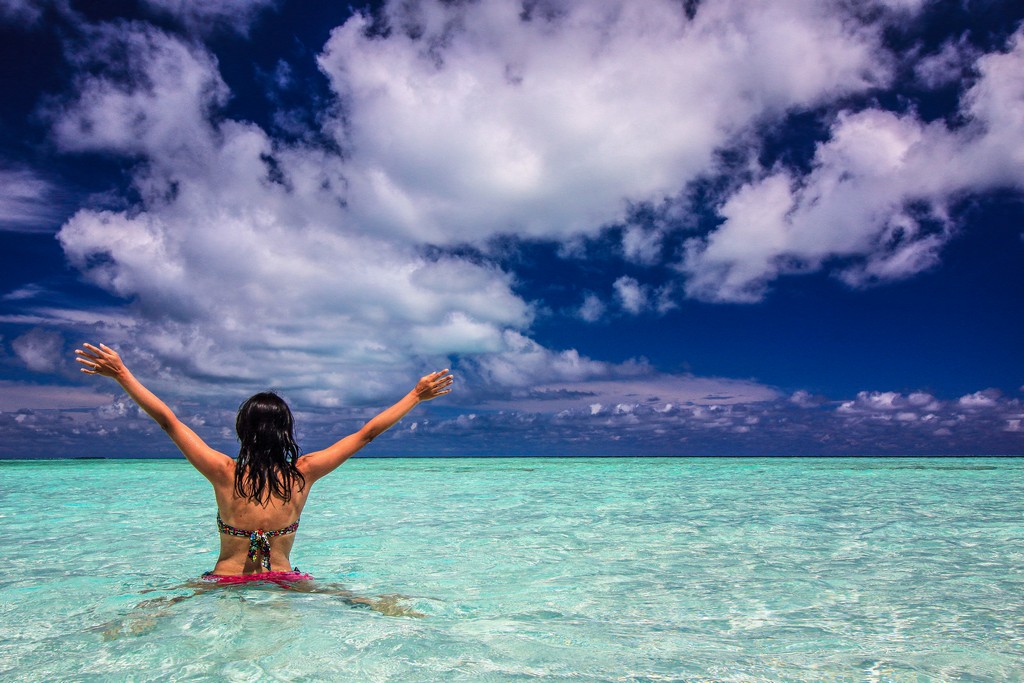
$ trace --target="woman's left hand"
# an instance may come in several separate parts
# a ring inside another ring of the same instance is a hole
[[[117,379],[127,371],[117,352],[101,343],[99,347],[84,342],[82,349],[76,349],[75,353],[79,356],[75,360],[83,365],[81,371],[87,374],[101,375]]]

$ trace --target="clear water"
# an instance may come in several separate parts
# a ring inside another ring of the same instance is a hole
[[[494,459],[390,460],[356,459],[316,486],[303,518],[292,561],[327,586],[342,586],[363,597],[400,594],[399,604],[426,617],[393,616],[348,605],[337,596],[267,587],[218,588],[157,608],[135,606],[144,601],[192,594],[182,584],[212,567],[217,541],[211,490],[184,461],[65,461],[0,463],[0,503],[6,570],[0,577],[0,679],[26,681],[168,680],[559,681],[1024,681],[1024,459]]]

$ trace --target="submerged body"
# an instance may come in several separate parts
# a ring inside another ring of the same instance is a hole
[[[300,583],[312,581],[313,576],[297,569],[287,571],[269,571],[253,574],[231,575],[220,575],[210,572],[203,575],[200,579],[222,585],[243,585],[251,583],[271,583],[284,588],[292,589],[298,587]]]
[[[243,580],[300,581],[311,577],[291,570],[290,553],[295,542],[298,522],[313,485],[398,421],[420,403],[450,392],[453,379],[447,369],[426,375],[402,399],[367,422],[360,430],[343,438],[326,448],[300,457],[292,435],[293,421],[289,407],[275,394],[266,391],[249,398],[239,409],[236,428],[241,446],[237,460],[210,447],[163,402],[137,380],[112,348],[87,344],[75,351],[84,373],[114,378],[124,390],[167,434],[191,464],[212,484],[215,494],[221,551],[213,570],[204,576],[221,583],[235,576]]]

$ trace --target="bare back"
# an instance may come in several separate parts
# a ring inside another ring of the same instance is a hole
[[[226,476],[214,483],[218,511],[224,524],[245,530],[270,532],[286,528],[298,520],[306,502],[312,482],[308,478],[304,487],[300,491],[298,482],[294,483],[291,498],[286,502],[272,495],[266,505],[259,505],[237,495],[234,489],[235,465],[233,461]],[[238,575],[259,573],[265,570],[258,561],[253,561],[249,558],[250,542],[248,537],[220,533],[221,544],[220,553],[212,574],[223,575]],[[270,538],[270,563],[272,571],[291,571],[290,554],[296,534],[286,534]]]

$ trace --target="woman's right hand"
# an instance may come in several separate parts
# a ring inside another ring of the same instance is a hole
[[[418,382],[414,390],[415,395],[419,401],[427,401],[450,392],[454,379],[452,374],[445,374],[450,370],[446,369],[429,374],[421,378]]]
[[[75,360],[83,365],[81,371],[87,374],[100,375],[117,379],[123,376],[127,371],[117,352],[101,343],[99,348],[88,343],[83,343],[82,348],[75,351],[78,356]]]

